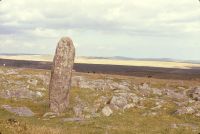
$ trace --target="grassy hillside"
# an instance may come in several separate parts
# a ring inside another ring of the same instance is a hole
[[[39,91],[44,95],[39,98],[28,99],[10,98],[6,98],[0,97],[0,106],[4,105],[19,106],[25,106],[31,109],[36,115],[32,117],[21,117],[11,113],[0,107],[0,133],[3,134],[72,134],[136,134],[157,134],[155,133],[164,134],[196,134],[200,132],[200,118],[193,115],[175,115],[174,113],[177,108],[176,104],[174,103],[174,99],[161,95],[150,94],[146,96],[140,96],[140,94],[133,86],[145,83],[149,84],[153,88],[163,89],[165,87],[178,91],[199,85],[200,80],[190,81],[168,80],[164,80],[144,78],[121,76],[110,75],[94,74],[74,73],[73,76],[79,76],[94,80],[99,80],[110,79],[114,82],[123,82],[125,81],[130,83],[130,93],[134,93],[144,99],[137,103],[137,106],[129,109],[121,109],[114,112],[111,116],[107,117],[102,115],[100,107],[97,111],[97,115],[92,117],[88,115],[87,110],[85,112],[84,121],[64,122],[62,118],[70,118],[75,116],[72,108],[78,105],[77,97],[88,107],[93,105],[101,96],[111,98],[117,92],[113,90],[97,90],[84,88],[72,87],[70,94],[70,105],[68,110],[62,115],[52,118],[46,118],[42,116],[49,111],[48,104],[48,80],[44,82],[43,76],[48,79],[50,76],[50,72],[45,70],[20,69],[0,67],[0,91],[14,89],[26,86],[30,90],[34,92]],[[156,109],[151,109],[155,107],[156,103],[160,99],[164,100],[162,108]],[[29,79],[33,80],[37,80],[37,84],[30,83]]]

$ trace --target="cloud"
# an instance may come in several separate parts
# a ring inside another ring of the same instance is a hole
[[[200,27],[199,23],[200,15],[199,1],[183,0],[175,0],[171,1],[161,0],[145,0],[141,1],[131,0],[103,0],[99,1],[89,0],[41,0],[22,0],[18,1],[6,0],[0,2],[0,44],[2,44],[0,52],[6,47],[12,49],[12,46],[16,46],[15,50],[11,50],[13,52],[22,50],[28,53],[31,52],[25,44],[33,44],[30,46],[37,48],[36,53],[53,53],[56,44],[60,37],[66,35],[73,37],[75,44],[80,44],[76,46],[80,56],[81,54],[94,55],[98,53],[98,49],[104,50],[103,55],[123,55],[127,53],[121,51],[122,46],[133,49],[137,46],[139,50],[145,43],[149,46],[162,48],[164,45],[168,44],[175,49],[180,45],[176,40],[180,37],[183,41],[182,46],[194,45],[199,46],[197,37],[200,33]],[[144,57],[147,53],[137,54],[131,53],[131,49],[123,49],[123,51],[128,51],[129,56],[133,57],[143,55]],[[3,37],[10,38],[14,37],[15,44],[5,42]],[[183,42],[191,42],[192,40],[196,41],[191,44],[187,44]],[[167,41],[167,43],[163,45],[163,40]],[[161,58],[163,52],[161,49]],[[192,47],[189,51],[193,51]],[[148,57],[151,54],[147,54]]]

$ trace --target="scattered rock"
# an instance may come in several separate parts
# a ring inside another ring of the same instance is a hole
[[[156,112],[148,111],[143,114],[141,115],[144,116],[155,116],[159,113]]]
[[[7,71],[6,69],[5,75],[14,75],[18,74],[18,70],[16,69],[8,69]]]
[[[97,104],[101,104],[105,105],[108,104],[109,100],[110,100],[109,97],[103,96],[99,97],[95,102]]]
[[[146,83],[142,83],[142,84],[138,86],[139,94],[143,96],[149,96],[151,93],[152,92],[150,86]]]
[[[188,123],[185,123],[181,124],[171,124],[171,128],[178,129],[176,128],[183,127],[190,128],[194,130],[198,129],[199,127],[197,125]]]
[[[37,88],[38,91],[47,91],[47,89],[45,88]]]
[[[80,87],[81,86],[81,82],[85,81],[83,80],[85,79],[81,76],[73,76],[72,79],[72,86],[75,87]]]
[[[113,112],[110,108],[109,106],[105,106],[102,110],[102,114],[105,116],[110,116]]]
[[[38,80],[34,79],[31,79],[26,82],[34,86],[37,86]]]
[[[34,75],[35,78],[42,80],[44,86],[47,87],[49,84],[50,78],[50,74],[47,73],[43,75]]]
[[[14,118],[10,118],[7,120],[7,124],[8,123],[12,125],[16,124],[15,125],[19,124],[19,122]]]
[[[150,88],[150,86],[146,83],[141,83],[143,84],[139,85],[139,89],[142,90],[149,90]]]
[[[135,104],[131,103],[132,104],[128,104],[123,107],[123,110],[129,109],[135,107]]]
[[[200,117],[200,112],[199,112],[195,114],[195,116]]]
[[[74,112],[76,117],[83,117],[83,108],[80,106],[75,106],[74,108],[73,106],[73,110]]]
[[[183,107],[179,109],[174,113],[178,115],[189,114],[194,114],[195,112],[194,108],[192,107]]]
[[[162,90],[161,90],[157,88],[152,88],[152,92],[153,94],[161,96],[162,94]]]
[[[11,113],[13,113],[19,116],[28,117],[34,116],[35,115],[29,108],[25,107],[12,107],[9,105],[2,105],[1,107]]]
[[[197,101],[200,101],[200,87],[196,87],[188,91],[188,95],[193,99]]]
[[[178,128],[177,124],[171,124],[171,128],[175,129]]]
[[[59,115],[57,113],[49,112],[48,112],[44,114],[43,117],[44,118],[51,118],[49,119],[57,117]]]
[[[126,106],[128,102],[126,98],[122,96],[113,96],[110,102],[110,104],[115,110],[122,109]]]
[[[62,121],[65,122],[77,122],[84,121],[84,119],[80,118],[63,118]]]
[[[181,90],[186,90],[185,87],[178,86],[180,87],[176,87]]]
[[[130,90],[129,85],[130,87],[130,84],[126,82],[115,82],[112,80],[108,79],[102,80],[104,79],[99,79],[95,80],[87,79],[81,76],[74,76],[72,79],[72,86],[82,88],[88,89],[103,90],[109,90],[107,89],[114,90],[118,89],[121,90],[125,90],[129,91]]]
[[[29,91],[26,87],[22,87],[20,88],[5,90],[0,91],[0,97],[8,99],[10,98],[21,99],[35,99],[39,97],[42,97],[43,96],[42,93],[38,92],[34,92],[30,90]]]
[[[36,91],[36,96],[39,97],[43,97],[43,93],[42,93],[38,91]]]
[[[33,99],[41,96],[37,94],[37,93],[27,89],[26,87],[23,87],[20,89],[21,88],[15,89],[4,90],[0,91],[0,97],[2,98],[6,98],[6,99],[10,98],[23,99]]]
[[[4,71],[2,70],[0,70],[0,74],[4,74]]]
[[[168,89],[164,89],[164,94],[173,99],[183,101],[183,100],[187,100],[189,98],[183,93],[179,92],[175,92],[175,91],[171,89],[172,90]]]

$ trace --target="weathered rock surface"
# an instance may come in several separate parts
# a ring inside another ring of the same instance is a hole
[[[74,90],[77,97],[73,98],[73,102],[69,110],[73,110],[72,118],[67,118],[66,121],[75,121],[80,119],[84,119],[95,118],[101,116],[109,116],[116,112],[123,113],[127,111],[127,109],[140,109],[145,111],[140,115],[147,116],[158,116],[173,106],[175,115],[184,115],[188,114],[193,116],[200,117],[200,89],[198,85],[189,85],[191,86],[183,85],[178,85],[168,86],[168,85],[160,87],[160,85],[155,85],[157,84],[150,81],[141,82],[130,79],[123,80],[120,78],[114,78],[102,75],[99,76],[95,74],[90,77],[90,75],[85,75],[74,73],[72,80],[72,87],[78,87]],[[0,97],[6,99],[11,99],[16,104],[19,98],[23,103],[24,99],[32,99],[34,104],[46,104],[48,100],[45,99],[48,92],[48,86],[50,79],[50,73],[27,73],[19,72],[22,70],[16,69],[12,69],[0,69]],[[57,112],[49,112],[51,113],[46,113],[43,117],[44,120],[49,120],[58,116]],[[85,95],[86,92],[89,98],[82,96],[82,92]],[[59,80],[57,84],[62,85],[60,84],[61,80],[57,79]],[[57,91],[55,95],[60,95]],[[79,89],[81,94],[80,95],[76,94],[79,93]],[[27,70],[24,72],[28,72]]]
[[[179,100],[182,101],[188,99],[187,95],[186,95],[182,92],[177,92],[173,90],[168,89],[164,89],[164,94],[169,97],[173,99]]]
[[[199,127],[199,126],[194,124],[188,123],[183,123],[181,124],[171,124],[171,128],[178,129],[176,128],[183,127],[190,128],[194,130],[198,129]]]
[[[25,87],[21,87],[23,88],[9,89],[0,91],[0,97],[3,98],[10,99],[8,98],[17,99],[34,99],[38,98],[43,97],[43,94],[40,92],[39,91],[35,92],[30,90]]]
[[[113,96],[110,102],[110,106],[114,109],[116,110],[121,109],[125,109],[134,107],[136,103],[137,103],[142,99],[133,93],[126,92],[124,93],[118,93]]]
[[[187,114],[191,114],[195,113],[195,111],[193,107],[183,107],[179,109],[174,113],[180,115]]]
[[[111,101],[110,104],[113,108],[117,110],[118,109],[123,109],[125,105],[126,106],[128,104],[127,99],[125,97],[121,96],[113,96]]]
[[[118,89],[123,90],[130,90],[129,86],[131,85],[126,82],[114,82],[113,80],[107,79],[96,79],[98,80],[89,79],[79,76],[74,76],[72,79],[72,86],[82,88],[88,89],[103,90],[114,90]]]
[[[105,106],[102,110],[102,114],[105,116],[110,116],[113,112],[109,106]]]
[[[29,108],[25,107],[12,107],[8,105],[2,105],[1,107],[11,113],[13,113],[19,116],[28,117],[34,116],[34,114]]]
[[[57,117],[59,115],[57,113],[49,112],[45,113],[43,116],[43,118],[47,118],[51,119]]]
[[[4,74],[7,75],[14,75],[18,74],[18,69],[9,69],[5,71]]]
[[[189,96],[193,99],[197,101],[200,101],[200,87],[196,87],[188,91]]]
[[[35,79],[30,79],[26,82],[32,85],[37,86],[38,81]]]
[[[84,119],[80,118],[63,118],[62,121],[65,122],[77,122],[84,121]]]
[[[56,49],[56,52],[54,57],[52,70],[51,74],[51,78],[49,88],[50,108],[53,112],[61,113],[65,111],[68,106],[69,102],[69,91],[71,87],[71,78],[74,61],[75,55],[75,49],[73,43],[71,39],[67,37],[63,37],[58,43],[58,45]]]

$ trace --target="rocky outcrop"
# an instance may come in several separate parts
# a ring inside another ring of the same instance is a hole
[[[199,86],[195,85],[197,87],[190,87],[182,85],[177,85],[173,82],[173,86],[163,85],[162,87],[156,83],[157,81],[154,83],[150,81],[147,82],[133,81],[137,79],[124,79],[95,74],[90,77],[90,75],[83,75],[75,72],[72,78],[72,86],[75,87],[73,92],[76,97],[72,98],[73,102],[68,110],[73,114],[71,118],[66,118],[66,122],[75,121],[81,119],[95,118],[101,116],[110,116],[118,112],[120,114],[130,110],[127,109],[139,109],[145,112],[141,112],[141,115],[146,116],[159,116],[164,112],[173,111],[174,116],[181,115],[187,115],[193,116],[200,117],[200,90]],[[34,104],[42,104],[47,103],[46,96],[48,92],[48,85],[50,78],[50,72],[40,73],[23,73],[18,69],[14,69],[10,68],[8,69],[0,69],[0,97],[4,99],[11,99],[15,104],[19,100],[23,102],[27,99],[33,100]],[[48,112],[42,117],[44,120],[48,120],[52,118],[56,118],[58,116],[57,112]],[[80,92],[81,93],[87,93],[88,97],[76,94]],[[58,78],[57,84],[61,82]],[[55,95],[59,95],[55,91]],[[65,95],[66,92],[61,92]]]
[[[129,85],[130,87],[130,84],[126,82],[116,82],[112,80],[108,79],[99,79],[95,80],[86,78],[81,76],[74,76],[72,79],[72,86],[81,88],[98,90],[114,90],[118,89],[123,90],[128,90],[126,91],[130,90]]]
[[[198,116],[200,112],[200,102],[198,101],[192,103],[188,106],[185,106],[181,107],[176,110],[175,114],[181,115],[186,114],[196,114],[194,115]]]

